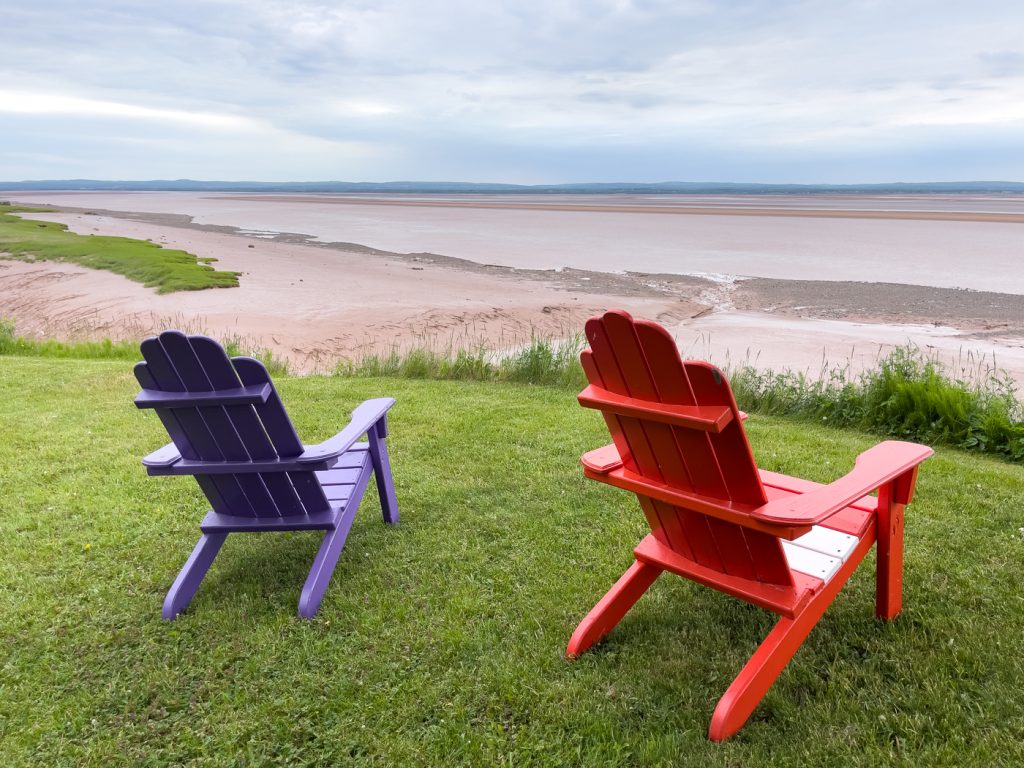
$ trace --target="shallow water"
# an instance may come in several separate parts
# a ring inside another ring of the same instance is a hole
[[[1024,294],[1024,195],[820,196],[792,195],[750,196],[601,196],[445,195],[273,196],[197,193],[18,193],[7,194],[12,199],[103,209],[191,215],[197,223],[227,225],[255,231],[300,233],[325,241],[349,242],[395,252],[429,252],[488,264],[537,269],[570,267],[601,271],[632,271],[686,274],[701,273],[793,279],[889,282]],[[912,211],[1019,214],[1023,223],[865,218],[823,218],[804,216],[675,214],[649,212],[649,206],[685,207],[774,208],[783,210]],[[460,207],[460,202],[533,206],[525,208]],[[572,210],[589,205],[614,206],[625,210],[607,211]],[[390,201],[418,201],[418,205],[393,205]]]

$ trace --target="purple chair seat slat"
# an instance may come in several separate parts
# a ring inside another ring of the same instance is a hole
[[[365,442],[354,443],[348,451],[338,458],[332,469],[342,469],[361,466],[366,461],[369,448],[369,444]]]
[[[262,363],[250,358],[228,358],[222,347],[210,338],[167,331],[142,343],[143,361],[134,370],[144,391],[135,404],[155,410],[173,441],[142,460],[151,475],[194,475],[213,506],[201,525],[203,535],[168,594],[163,609],[164,618],[173,619],[188,605],[229,532],[325,530],[325,536],[300,598],[299,616],[310,617],[316,613],[371,475],[377,476],[378,488],[390,489],[381,496],[384,521],[396,524],[398,517],[385,441],[384,415],[394,402],[390,397],[367,401],[354,410],[352,422],[333,438],[306,449],[302,444]],[[367,442],[355,442],[365,433]]]
[[[253,517],[223,515],[209,511],[199,526],[204,533],[229,532],[293,531],[310,530],[331,530],[335,528],[338,518],[344,510],[344,505],[338,504],[325,511],[312,514],[283,517]]]
[[[352,496],[356,488],[355,484],[350,485],[340,485],[325,487],[325,492],[329,502],[333,505],[341,505],[347,502]]]
[[[323,486],[339,485],[343,484],[350,485],[356,482],[361,472],[361,467],[350,467],[346,468],[334,468],[330,470],[315,473]]]

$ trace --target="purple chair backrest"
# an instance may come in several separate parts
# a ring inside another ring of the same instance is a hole
[[[182,457],[207,461],[245,461],[295,457],[305,450],[261,361],[245,357],[229,358],[221,344],[203,335],[188,336],[173,330],[145,340],[141,346],[144,361],[134,367],[135,376],[145,391],[167,393],[172,401],[174,393],[225,393],[222,401],[246,398],[230,396],[246,387],[264,387],[265,399],[251,404],[216,404],[216,398],[206,398],[205,404],[192,406],[186,401],[154,408]],[[322,512],[330,506],[314,472],[308,471],[195,475],[216,513],[249,517],[273,517]]]

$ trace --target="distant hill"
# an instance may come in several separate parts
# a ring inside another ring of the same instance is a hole
[[[41,191],[71,190],[106,191],[194,191],[217,192],[308,193],[413,193],[590,194],[780,194],[913,194],[946,193],[1011,193],[1024,194],[1024,182],[986,181],[862,184],[848,185],[826,184],[771,184],[723,182],[589,183],[541,185],[453,182],[347,182],[335,181],[311,182],[199,181],[187,179],[136,181],[72,179],[68,180],[0,181],[0,191],[36,190]]]

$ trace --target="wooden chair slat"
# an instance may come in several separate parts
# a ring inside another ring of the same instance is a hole
[[[708,434],[708,440],[715,454],[726,487],[732,500],[750,504],[764,504],[766,500],[754,458],[745,434],[736,404],[727,381],[718,369],[707,363],[689,360],[684,367],[698,405],[717,405],[730,407],[736,417],[717,434]]]
[[[797,546],[792,542],[782,542],[782,544],[790,569],[795,571],[818,578],[825,582],[829,581],[838,570],[842,563],[840,559],[832,557],[816,551]]]
[[[741,503],[757,505],[764,504],[767,500],[749,444],[742,426],[742,420],[727,381],[718,369],[705,363],[690,361],[683,366],[692,391],[699,406],[727,406],[734,414],[734,418],[718,433],[707,433],[705,439],[713,454],[721,478],[730,499]],[[777,537],[740,529],[739,534],[750,559],[739,556],[735,563],[744,569],[751,568],[756,578],[767,583],[788,584],[792,581],[789,567]],[[719,534],[726,537],[720,545],[729,549],[735,546],[738,552],[740,547],[734,530],[718,529]]]
[[[354,483],[360,474],[362,462],[359,466],[353,467],[340,468],[336,467],[330,470],[320,471],[315,473],[317,477],[323,486],[342,484],[350,484]]]
[[[599,373],[609,369],[611,377],[591,382],[613,393],[655,401],[657,395],[632,326],[609,314],[592,325],[588,322],[588,334]],[[661,480],[667,477],[685,479],[686,471],[672,442],[671,428],[664,424],[616,415],[616,419],[632,452],[637,471],[646,476]],[[721,558],[709,536],[698,535],[695,541],[691,541],[679,512],[673,505],[652,499],[644,508],[655,537],[682,552],[688,552],[698,563],[721,568]],[[657,525],[651,521],[651,511],[656,515]]]
[[[174,409],[173,414],[194,456],[190,457],[183,452],[183,457],[212,461],[224,461],[225,457],[217,441],[212,434],[199,408],[193,409]],[[159,338],[152,338],[142,341],[141,348],[153,384],[150,388],[173,392],[185,392],[187,389],[161,341],[166,332]],[[224,510],[217,510],[212,497],[208,496],[216,511],[237,515],[255,516],[256,512],[235,475],[210,476],[211,484],[216,487],[218,496],[223,503]],[[172,413],[171,409],[155,409],[159,415]],[[184,446],[179,445],[179,450],[184,450]]]
[[[616,356],[607,337],[606,330],[600,319],[593,319],[587,322],[585,328],[591,351],[591,361],[599,378],[597,383],[605,389],[621,394],[630,395]],[[612,436],[614,442],[618,433],[625,442],[627,448],[623,453],[624,465],[630,468],[636,467],[645,474],[660,477],[657,462],[642,426],[636,419],[608,414],[608,423],[613,426]]]
[[[193,345],[193,339],[179,332],[168,332],[160,335],[161,344],[178,374],[186,390],[190,392],[207,392],[216,390]],[[247,406],[200,406],[196,409],[206,424],[221,453],[226,461],[244,461],[255,458],[237,431],[228,411],[241,409]],[[276,504],[260,476],[255,474],[235,475],[236,481],[249,502],[253,516],[280,516]],[[224,389],[233,389],[239,387],[239,381],[232,371]]]
[[[715,535],[711,527],[711,520],[708,516],[680,507],[676,507],[679,512],[681,524],[686,536],[690,548],[694,553],[693,558],[700,565],[725,573],[726,565],[719,551]]]
[[[756,578],[763,582],[773,584],[788,584],[792,582],[792,577],[782,549],[780,538],[759,530],[743,527],[742,532],[756,572]]]
[[[283,408],[276,396],[270,381],[256,385],[267,393],[258,403],[246,405],[233,405],[223,406],[224,412],[244,446],[250,459],[277,459],[278,454],[270,440],[255,406],[266,406],[271,397],[275,395],[275,403],[286,419]],[[192,348],[214,390],[225,390],[240,384],[240,378],[225,351],[218,343],[208,337],[192,336],[190,340]],[[270,503],[265,507],[257,507],[257,516],[274,515],[285,517],[300,514],[306,511],[287,474],[281,473],[260,473],[257,478],[269,495]],[[271,410],[276,406],[270,405],[262,410]]]
[[[198,453],[193,447],[183,426],[174,410],[160,409],[155,412],[164,426],[181,456],[192,459],[199,459]],[[196,480],[216,513],[229,514],[233,508],[223,494],[216,478],[205,476],[196,476]],[[147,362],[139,362],[134,367],[133,372],[143,389],[154,389],[159,385],[151,373]]]
[[[270,384],[271,393],[266,402],[254,407],[275,451],[281,458],[292,458],[302,453],[304,448],[265,367],[260,361],[246,357],[235,357],[232,362],[237,374],[244,385]],[[311,472],[293,472],[286,473],[291,486],[305,511],[310,514],[326,510],[330,505],[319,483]]]
[[[629,394],[617,361],[607,340],[605,330],[599,319],[593,319],[587,323],[585,331],[591,346],[582,363],[594,378],[592,382],[608,390],[622,394]],[[604,417],[614,443],[620,448],[620,455],[626,466],[635,468],[644,467],[649,471],[658,473],[657,464],[646,435],[637,420],[604,412]],[[659,508],[653,502],[643,510],[656,537],[667,540],[668,533],[664,529]]]
[[[694,407],[696,402],[676,346],[671,337],[661,327],[651,323],[637,322],[637,334],[644,346],[651,373],[663,401]],[[702,432],[676,428],[673,435],[688,471],[688,488],[699,494],[725,499],[730,498],[708,436]]]

